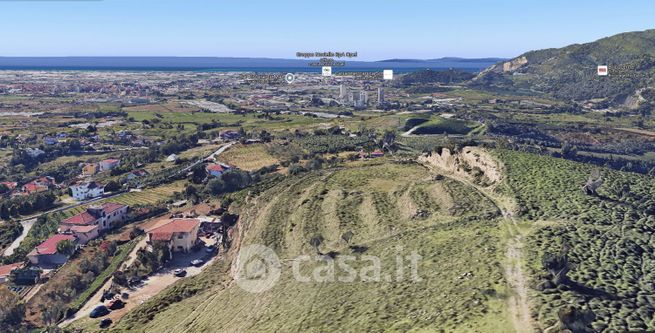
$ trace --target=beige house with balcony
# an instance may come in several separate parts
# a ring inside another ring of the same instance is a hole
[[[148,240],[150,243],[159,242],[166,242],[171,250],[171,252],[189,252],[196,243],[198,239],[198,233],[201,222],[197,219],[185,218],[180,218],[178,219],[171,219],[166,223],[148,232]]]

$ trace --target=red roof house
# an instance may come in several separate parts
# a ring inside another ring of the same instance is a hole
[[[184,219],[173,219],[161,226],[153,229],[148,232],[148,238],[149,242],[160,241],[168,243],[172,251],[181,251],[188,252],[195,244],[198,238],[198,232],[200,225],[200,220],[186,218]]]
[[[3,283],[7,281],[12,271],[16,269],[22,268],[25,265],[22,263],[14,263],[16,264],[11,264],[0,266],[0,283]]]
[[[60,234],[56,234],[45,241],[32,250],[28,255],[28,259],[35,265],[40,265],[55,266],[63,264],[68,260],[68,255],[58,253],[57,248],[58,244],[63,241],[68,240],[72,242],[76,245],[77,243],[77,239],[74,235]]]
[[[4,182],[0,182],[0,185],[5,185],[9,190],[13,190],[17,187],[17,183],[15,182],[10,182],[6,181]]]
[[[56,181],[51,177],[40,177],[22,186],[22,191],[28,194],[36,193],[46,191],[52,187],[56,187]]]
[[[71,217],[60,222],[60,231],[67,231],[73,226],[98,226],[100,231],[102,231],[113,228],[113,223],[124,221],[127,217],[128,206],[116,203],[107,202],[99,206],[93,206],[89,207],[83,212],[77,215]]]
[[[380,157],[384,156],[384,152],[379,149],[377,149],[375,150],[371,153],[372,158],[373,157]]]
[[[217,177],[222,175],[223,173],[229,169],[228,167],[217,163],[207,164],[206,169],[207,173],[211,176]]]

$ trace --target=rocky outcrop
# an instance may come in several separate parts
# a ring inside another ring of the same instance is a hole
[[[483,149],[476,147],[464,147],[461,152],[453,152],[447,148],[443,148],[439,151],[433,152],[420,156],[418,161],[422,163],[436,167],[446,172],[454,174],[458,176],[464,177],[480,185],[489,186],[496,184],[502,179],[502,171],[498,162]]]
[[[515,70],[528,63],[527,57],[523,56],[522,56],[503,63],[503,72],[510,72]]]

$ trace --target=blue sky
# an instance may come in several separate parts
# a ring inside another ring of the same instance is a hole
[[[622,32],[655,28],[655,0],[618,1],[560,0],[551,1],[511,0],[440,0],[424,1],[402,0],[333,0],[327,1],[305,0],[294,1],[276,0],[263,1],[245,0],[151,0],[45,1],[0,0],[0,56],[231,56],[293,58],[296,51],[357,51],[361,60],[377,60],[391,58],[434,58],[446,56],[475,57],[512,57],[533,49],[564,46],[572,43],[589,41]]]

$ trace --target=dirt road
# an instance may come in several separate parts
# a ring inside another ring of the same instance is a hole
[[[530,308],[528,294],[527,279],[522,267],[524,240],[524,233],[519,227],[512,213],[515,209],[515,204],[513,198],[504,197],[496,193],[491,188],[484,188],[471,182],[465,178],[449,172],[448,170],[442,170],[430,164],[424,164],[430,169],[435,169],[445,173],[444,175],[455,180],[466,184],[476,189],[480,193],[493,202],[502,213],[503,217],[503,227],[507,228],[508,232],[510,236],[507,240],[505,255],[505,260],[503,264],[505,278],[512,291],[507,300],[512,322],[516,332],[521,333],[529,333],[534,332],[534,324],[530,312]]]

